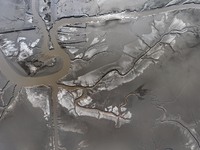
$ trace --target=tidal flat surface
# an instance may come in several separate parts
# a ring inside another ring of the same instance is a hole
[[[200,0],[80,0],[0,0],[0,150],[200,150],[200,83],[199,79],[200,73]]]

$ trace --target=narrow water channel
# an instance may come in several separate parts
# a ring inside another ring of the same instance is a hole
[[[21,87],[26,86],[31,86],[44,84],[45,85],[50,85],[52,89],[52,106],[51,114],[53,115],[52,118],[54,142],[54,150],[58,150],[58,142],[57,121],[57,95],[59,88],[59,84],[58,86],[57,81],[68,73],[70,65],[70,58],[65,52],[59,45],[57,39],[57,31],[58,27],[62,25],[67,23],[84,22],[93,21],[91,20],[110,19],[108,18],[112,16],[107,15],[98,17],[82,18],[72,18],[70,19],[68,18],[57,21],[53,24],[53,28],[48,32],[46,28],[45,24],[41,17],[39,15],[39,1],[37,0],[32,0],[32,10],[33,14],[34,22],[36,25],[40,30],[43,36],[43,42],[41,46],[41,50],[43,54],[46,54],[52,57],[54,57],[58,56],[62,61],[62,65],[61,69],[57,72],[56,73],[44,76],[31,77],[29,76],[23,76],[17,73],[11,66],[9,62],[4,56],[2,52],[0,52],[0,69],[3,74],[7,77],[7,79]],[[200,7],[197,5],[193,4],[189,4],[187,5],[173,6],[165,8],[148,11],[139,13],[135,12],[131,13],[124,13],[119,15],[129,16],[133,15],[137,17],[150,16],[148,15],[158,14],[163,12],[193,8],[199,9]],[[54,47],[54,50],[49,50],[48,44],[49,42],[49,34]],[[117,13],[116,16],[118,16]]]

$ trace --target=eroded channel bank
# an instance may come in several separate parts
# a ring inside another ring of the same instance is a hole
[[[50,75],[38,77],[35,77],[23,76],[17,73],[11,66],[1,52],[0,55],[0,67],[2,72],[7,78],[7,79],[21,87],[26,86],[31,86],[43,84],[46,85],[50,85],[52,88],[52,98],[53,102],[52,104],[53,108],[52,108],[54,131],[54,139],[55,149],[58,149],[58,145],[57,122],[56,106],[57,100],[57,94],[59,86],[57,83],[58,80],[67,74],[68,71],[70,66],[70,60],[69,56],[65,53],[63,49],[61,49],[57,41],[57,28],[62,25],[67,23],[84,22],[103,20],[107,20],[115,18],[117,18],[121,19],[126,16],[131,18],[131,17],[135,18],[147,16],[157,14],[159,13],[172,11],[177,10],[188,9],[190,8],[199,9],[199,6],[197,5],[192,4],[179,6],[173,6],[165,8],[143,12],[120,13],[118,14],[108,15],[96,17],[84,18],[66,18],[55,22],[52,29],[48,32],[46,29],[45,23],[39,15],[38,1],[36,0],[32,0],[32,9],[33,13],[34,21],[43,34],[43,42],[41,47],[42,53],[44,53],[53,57],[56,56],[60,57],[62,61],[62,69],[56,73]],[[49,40],[49,34],[54,47],[54,50],[49,50],[48,46]]]

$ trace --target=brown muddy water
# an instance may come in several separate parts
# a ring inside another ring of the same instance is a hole
[[[57,31],[58,27],[64,25],[64,24],[80,22],[85,23],[93,21],[103,21],[117,18],[122,19],[126,17],[130,19],[136,19],[140,17],[148,16],[152,15],[171,11],[178,10],[193,8],[199,9],[199,6],[193,4],[178,6],[173,6],[165,8],[159,9],[143,12],[122,13],[110,15],[101,16],[97,17],[81,18],[67,18],[56,21],[55,22],[49,32],[47,30],[44,22],[41,18],[38,13],[39,12],[38,1],[36,0],[32,0],[32,10],[33,14],[34,22],[39,29],[40,27],[40,29],[43,34],[43,42],[41,47],[42,53],[46,54],[50,56],[54,57],[58,56],[62,61],[62,65],[61,69],[57,72],[56,73],[44,76],[35,76],[37,77],[24,76],[20,74],[10,65],[9,60],[6,59],[2,53],[1,51],[0,54],[0,68],[1,72],[5,75],[8,80],[16,84],[21,87],[26,86],[43,85],[41,84],[48,85],[52,88],[52,104],[53,108],[52,109],[54,129],[53,133],[54,137],[54,141],[55,149],[57,150],[58,148],[57,117],[56,110],[57,112],[57,95],[59,88],[60,85],[57,84],[57,81],[63,77],[69,72],[70,64],[70,59],[66,52],[62,49],[58,43],[57,36]],[[49,50],[48,44],[49,42],[49,34],[54,47],[54,49],[53,50]],[[69,86],[68,89],[70,89]]]

